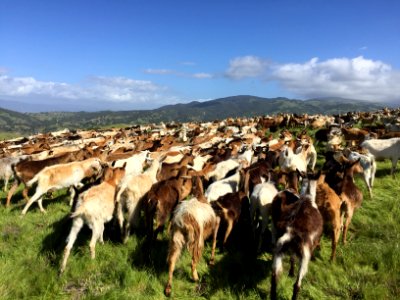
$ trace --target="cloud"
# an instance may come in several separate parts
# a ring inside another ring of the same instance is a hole
[[[268,63],[264,60],[258,57],[248,55],[250,56],[236,57],[230,61],[228,70],[224,74],[229,78],[238,80],[239,79],[247,78],[252,77],[257,77],[263,75],[266,70]]]
[[[368,47],[367,46],[363,46],[359,48],[360,51],[364,51],[368,49]]]
[[[192,74],[191,77],[199,79],[204,79],[213,78],[214,76],[214,75],[207,73],[194,73],[196,74]]]
[[[154,69],[148,68],[150,69],[146,69],[144,72],[148,74],[159,74],[163,75],[168,74],[175,74],[176,72],[177,71],[166,69]]]
[[[320,61],[316,57],[302,64],[292,63],[277,65],[272,68],[272,79],[278,81],[282,86],[295,94],[309,98],[311,97],[330,96],[345,97],[359,99],[380,101],[388,101],[399,100],[400,90],[400,72],[392,69],[390,65],[383,63],[382,61],[366,59],[362,56],[350,59],[348,58],[336,58]]]
[[[8,69],[4,67],[0,66],[0,75],[5,74],[8,72]]]
[[[214,76],[213,74],[201,72],[199,73],[192,73],[182,72],[174,70],[166,69],[147,69],[144,71],[146,74],[165,75],[174,75],[180,77],[192,78],[199,79],[204,79],[213,78]]]
[[[169,103],[176,100],[175,96],[170,95],[168,88],[156,84],[150,81],[133,79],[124,77],[109,77],[95,76],[91,77],[79,84],[70,84],[61,82],[41,81],[31,77],[11,77],[7,75],[0,75],[0,97],[17,100],[26,100],[39,101],[36,99],[50,99],[55,103],[71,103],[70,101],[76,104],[85,100],[93,101],[104,104],[109,103],[122,103],[155,106]],[[69,102],[64,100],[70,100]]]
[[[186,66],[194,66],[197,64],[195,62],[189,61],[184,61],[180,62],[181,65]]]

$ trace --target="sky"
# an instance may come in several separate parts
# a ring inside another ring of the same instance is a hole
[[[270,98],[279,97],[306,99],[321,97],[338,97],[400,104],[400,0],[337,0],[333,1],[313,0],[183,0],[115,0],[111,1],[65,0],[0,0],[0,103],[20,103],[18,110],[58,110],[77,111],[153,109],[164,105],[208,100],[237,95],[251,95]]]

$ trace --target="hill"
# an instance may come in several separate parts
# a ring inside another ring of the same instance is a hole
[[[369,102],[358,100],[338,98],[323,98],[304,100],[290,99],[281,97],[275,98],[265,98],[248,95],[241,95],[200,102],[195,101],[185,104],[168,105],[152,110],[112,111],[86,112],[55,112],[33,113],[20,113],[0,108],[0,133],[13,133],[23,135],[38,132],[45,132],[67,128],[71,129],[84,128],[99,128],[109,126],[121,126],[129,124],[138,124],[176,121],[177,122],[200,121],[209,121],[231,117],[246,117],[270,114],[284,113],[335,114],[351,111],[374,111],[382,108],[386,104]]]

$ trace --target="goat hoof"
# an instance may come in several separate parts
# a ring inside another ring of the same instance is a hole
[[[215,264],[214,258],[213,260],[212,258],[209,262],[209,266],[214,266]]]
[[[171,293],[171,286],[169,285],[168,284],[165,288],[164,293],[166,297],[170,297]]]

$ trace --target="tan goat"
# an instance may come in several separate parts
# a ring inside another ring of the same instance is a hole
[[[88,177],[92,177],[99,174],[102,169],[101,161],[97,158],[90,158],[86,160],[51,166],[45,168],[33,177],[27,184],[29,187],[38,182],[35,194],[30,199],[22,211],[22,215],[25,215],[30,206],[37,200],[41,212],[45,212],[45,211],[42,205],[42,195],[51,190],[55,190],[72,186],[80,185],[82,180]]]
[[[95,245],[97,241],[103,244],[103,238],[104,224],[112,219],[115,205],[114,201],[116,188],[117,185],[125,174],[124,166],[121,168],[107,168],[104,174],[104,181],[98,185],[92,187],[86,191],[79,195],[76,211],[71,216],[73,219],[72,227],[68,237],[60,270],[60,274],[64,272],[70,252],[79,232],[84,224],[85,223],[89,226],[92,231],[92,237],[90,243],[90,250],[92,259],[95,259]]]

